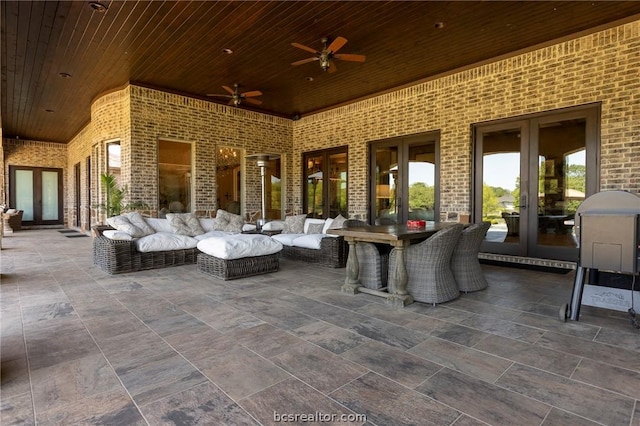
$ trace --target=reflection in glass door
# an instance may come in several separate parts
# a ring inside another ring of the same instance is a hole
[[[346,147],[328,150],[306,153],[303,159],[305,166],[304,173],[305,191],[304,212],[311,218],[334,218],[340,215],[348,217],[347,175],[348,171],[348,155]]]
[[[403,223],[410,219],[415,220],[437,221],[438,215],[437,210],[438,202],[437,179],[438,135],[433,133],[423,135],[408,137],[373,143],[371,147],[371,175],[374,179],[370,194],[371,217],[373,223],[380,224]]]
[[[482,247],[483,252],[562,260],[577,260],[577,241],[574,230],[574,218],[577,207],[587,195],[595,192],[597,187],[596,159],[597,139],[596,126],[597,109],[583,109],[571,113],[557,114],[499,124],[476,127],[476,168],[475,172],[476,190],[475,210],[476,216],[492,223]]]

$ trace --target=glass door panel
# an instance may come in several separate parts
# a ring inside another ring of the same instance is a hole
[[[535,212],[529,211],[533,224],[529,232],[536,237],[531,242],[530,252],[537,256],[544,254],[551,254],[555,257],[562,257],[563,250],[577,248],[577,241],[573,227],[575,213],[578,206],[585,198],[586,188],[586,119],[582,117],[563,120],[535,120],[532,127],[535,144],[532,144],[533,155],[538,159],[537,167],[534,169],[537,195],[535,199],[537,204]]]
[[[388,147],[380,147],[375,149],[375,184],[373,189],[375,200],[373,204],[375,209],[374,214],[374,223],[384,223],[384,221],[397,222],[397,201],[396,197],[397,193],[398,171],[398,146],[390,146]]]
[[[307,216],[311,218],[321,218],[323,215],[323,178],[324,174],[323,169],[323,156],[320,155],[316,156],[308,156],[306,162],[307,166],[306,170],[307,196]]]
[[[59,219],[58,212],[59,203],[58,194],[58,172],[50,171],[42,171],[42,221],[56,221]]]
[[[476,177],[477,182],[482,182],[478,189],[480,195],[476,201],[476,210],[483,221],[488,221],[492,224],[485,237],[485,251],[508,254],[520,254],[522,250],[520,245],[523,235],[521,231],[521,212],[522,206],[520,201],[526,199],[526,194],[521,194],[521,157],[522,135],[524,126],[510,124],[506,126],[497,126],[485,128],[477,135],[478,143],[481,152],[480,163],[480,178]]]
[[[418,220],[435,221],[435,210],[436,200],[435,183],[436,179],[435,166],[436,159],[435,144],[413,145],[409,147],[408,181],[409,185],[408,192],[408,206],[409,208],[408,219],[413,220]]]
[[[347,155],[344,151],[340,153],[331,154],[328,156],[330,176],[328,184],[329,207],[329,217],[334,218],[340,215],[348,218],[347,203],[347,172]]]
[[[23,210],[23,221],[34,221],[34,172],[31,170],[16,170],[15,175],[15,189],[16,187],[15,195],[16,199],[15,208]]]

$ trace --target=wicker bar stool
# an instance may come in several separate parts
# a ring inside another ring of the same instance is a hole
[[[478,255],[481,244],[490,226],[490,222],[483,222],[481,223],[473,224],[464,229],[452,256],[451,267],[454,277],[458,285],[459,290],[466,293],[481,290],[488,286],[486,279],[478,259]]]
[[[460,224],[454,224],[439,231],[424,241],[411,245],[404,250],[404,255],[408,278],[407,291],[416,301],[435,304],[445,302],[457,298],[460,293],[450,265],[453,252],[462,232],[464,225]],[[390,266],[388,280],[388,291],[393,293],[395,286],[395,278],[392,272],[394,268]],[[394,249],[390,252],[389,265],[394,265],[398,250]]]

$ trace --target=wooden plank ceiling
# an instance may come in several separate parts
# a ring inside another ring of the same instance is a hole
[[[88,1],[2,1],[1,5],[2,35],[2,76],[1,115],[3,136],[65,143],[90,121],[90,103],[101,94],[132,82],[223,103],[228,99],[205,96],[210,93],[225,93],[222,87],[239,83],[241,91],[261,90],[262,105],[255,107],[244,102],[241,107],[287,117],[307,114],[395,88],[452,70],[579,33],[593,31],[608,25],[636,19],[640,13],[640,1],[437,2],[403,1],[103,1],[107,11],[97,12]],[[340,36],[349,40],[339,52],[367,55],[365,63],[336,61],[337,72],[325,73],[316,61],[294,67],[291,63],[314,55],[291,45],[294,41],[321,51],[321,37],[335,38]]]

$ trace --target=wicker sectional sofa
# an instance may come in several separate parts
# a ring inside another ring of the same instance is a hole
[[[332,226],[334,219],[313,219],[309,218],[304,220],[304,224],[301,230],[291,232],[284,229],[281,234],[273,235],[273,238],[277,240],[283,244],[282,256],[289,259],[319,264],[335,268],[340,268],[345,267],[348,253],[348,245],[342,236],[329,235],[326,231]],[[343,222],[335,222],[337,227],[341,227]],[[314,232],[313,226],[317,227]]]
[[[200,270],[223,279],[231,279],[250,275],[252,267],[261,273],[273,271],[278,257],[282,256],[290,259],[320,264],[335,268],[345,267],[348,251],[348,246],[343,237],[307,234],[292,234],[276,235],[280,230],[265,232],[279,242],[286,239],[316,240],[317,246],[310,248],[309,244],[302,246],[291,245],[291,242],[285,243],[281,252],[266,259],[222,261],[218,259],[213,259],[198,249],[198,243],[207,237],[217,219],[198,219],[206,234],[194,237],[193,243],[186,247],[161,249],[157,247],[140,249],[141,239],[129,238],[113,227],[106,225],[93,227],[93,263],[100,269],[110,274],[116,274],[190,264],[198,264]],[[145,218],[144,220],[160,234],[170,234],[171,231],[166,219]],[[171,238],[184,240],[193,238],[165,235],[170,240],[167,246],[171,246]],[[308,219],[309,224],[316,219]],[[205,263],[216,267],[206,267]],[[245,226],[244,231],[250,230]]]
[[[221,232],[214,231],[216,219],[197,219],[204,233],[194,237],[174,234],[170,224],[167,219],[143,218],[144,224],[151,228],[152,239],[147,236],[140,238],[135,238],[120,229],[107,225],[93,226],[93,262],[97,267],[110,274],[115,274],[197,263],[198,254],[197,243],[213,234],[217,234]]]

